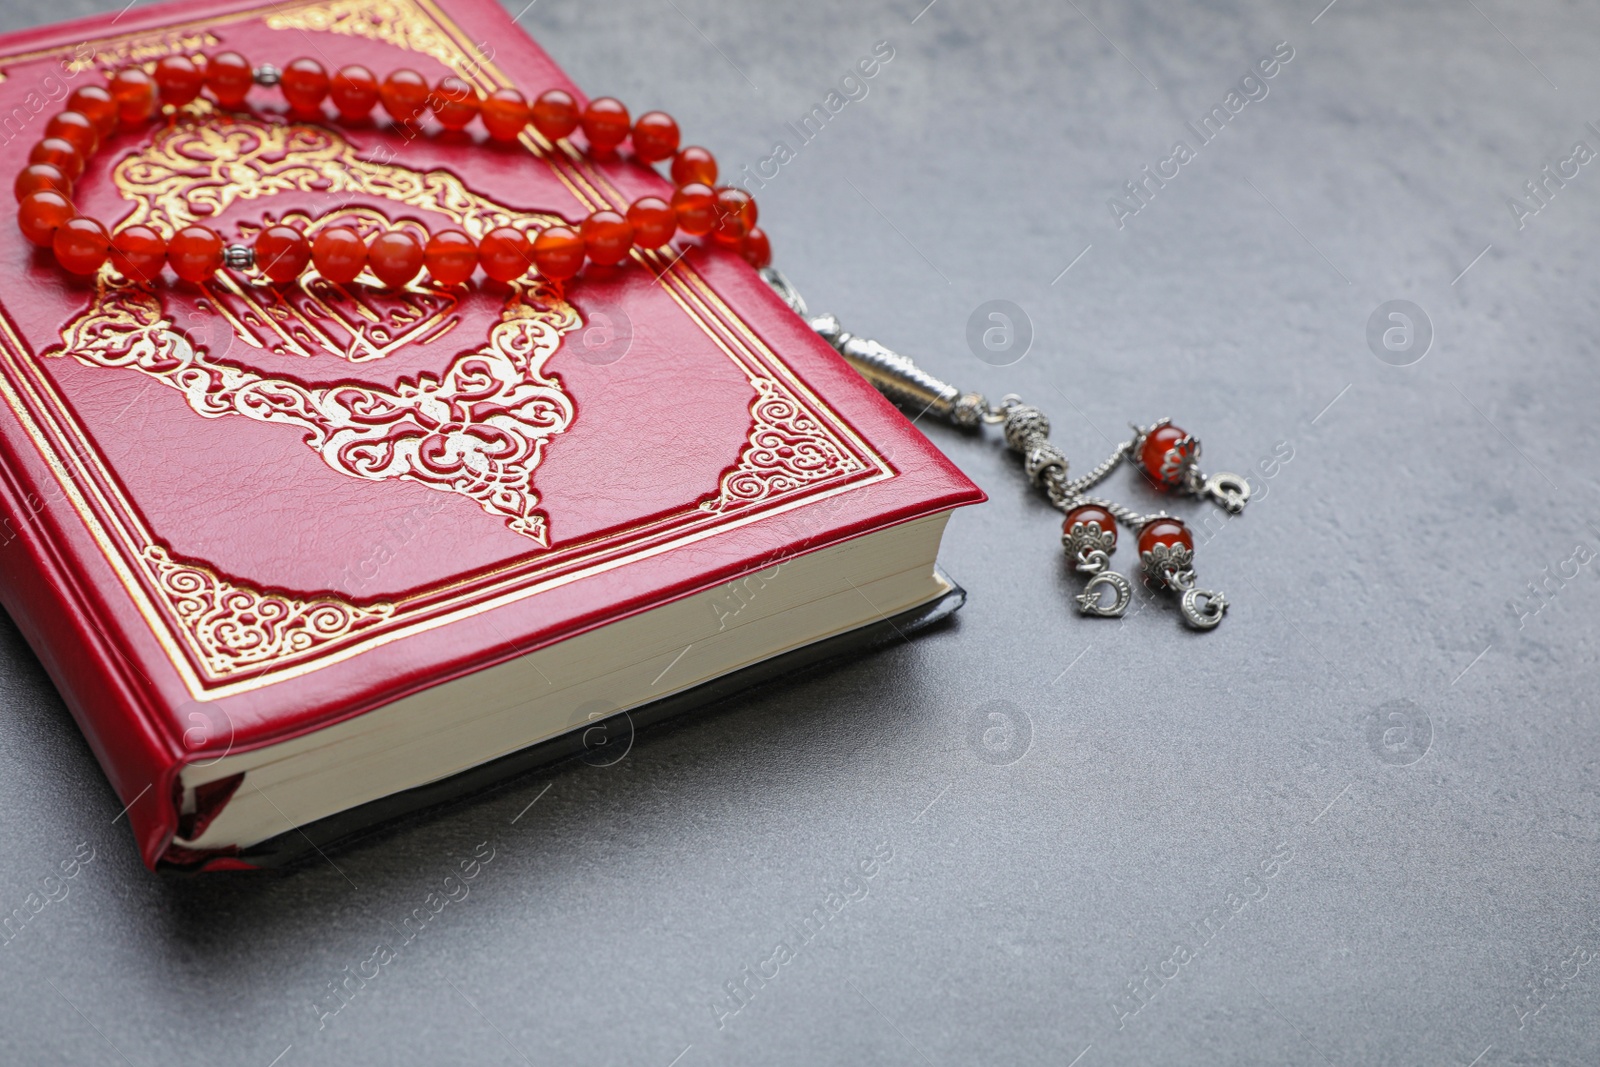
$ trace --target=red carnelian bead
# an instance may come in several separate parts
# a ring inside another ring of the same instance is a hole
[[[563,90],[553,89],[541,94],[532,106],[531,120],[536,129],[549,140],[557,141],[571,134],[579,125],[581,114],[573,97]]]
[[[1139,535],[1138,548],[1141,556],[1158,544],[1170,546],[1180,544],[1193,551],[1193,536],[1182,521],[1172,518],[1159,518],[1144,526]]]
[[[759,270],[769,266],[772,260],[772,252],[770,242],[764,230],[755,226],[745,237],[739,249],[741,256],[755,268]]]
[[[143,225],[132,225],[118,232],[112,237],[110,256],[113,267],[129,280],[143,282],[153,281],[159,276],[166,262],[167,242],[156,230]]]
[[[718,167],[714,156],[706,149],[696,146],[689,146],[679,151],[673,159],[670,170],[673,183],[679,187],[694,183],[698,183],[710,186],[715,183],[718,173]]]
[[[300,231],[285,225],[275,225],[263,230],[255,242],[255,264],[272,282],[285,283],[292,281],[300,275],[310,261],[312,253],[310,244]]]
[[[233,51],[225,51],[209,58],[205,68],[205,83],[221,106],[231,109],[241,109],[254,84],[254,73],[250,62],[240,53]]]
[[[426,108],[430,90],[424,78],[413,70],[402,68],[391,73],[384,81],[380,89],[380,98],[385,110],[393,120],[399,123],[414,122]]]
[[[156,62],[154,77],[162,103],[181,107],[193,101],[198,95],[205,81],[205,72],[189,57],[182,55],[169,55]]]
[[[44,189],[55,190],[70,199],[73,183],[59,167],[45,162],[27,165],[18,175],[14,188],[19,202],[32,193]]]
[[[117,103],[120,122],[124,125],[136,125],[148,119],[154,110],[156,102],[155,81],[140,68],[131,67],[118,70],[110,79],[110,92]]]
[[[453,75],[447,75],[439,81],[429,99],[428,103],[440,125],[449,130],[463,130],[479,112],[480,106],[478,95],[474,87],[463,79]]]
[[[36,245],[43,247],[52,245],[56,229],[77,214],[69,198],[54,190],[41,190],[31,194],[22,201],[19,207],[18,218],[19,226],[27,240]]]
[[[714,240],[726,246],[737,248],[756,223],[757,210],[754,199],[745,190],[735,187],[724,187],[716,191],[716,201],[717,225],[712,234]]]
[[[603,97],[590,102],[583,114],[582,127],[592,150],[600,155],[614,151],[628,136],[630,131],[630,117],[626,108],[618,99]]]
[[[510,88],[501,88],[485,97],[480,105],[482,121],[492,139],[502,141],[516,140],[528,123],[533,112],[522,93]]]
[[[449,229],[431,236],[424,252],[424,261],[431,277],[438,284],[451,286],[464,284],[471,276],[479,263],[478,245],[467,234],[459,230]]]
[[[329,93],[330,79],[323,65],[314,59],[304,57],[293,60],[285,67],[280,79],[281,91],[292,109],[300,113],[319,111],[321,103]]]
[[[47,163],[55,166],[75,182],[82,173],[84,166],[83,156],[70,142],[54,137],[46,137],[36,144],[30,153],[29,163]]]
[[[658,197],[647,196],[639,199],[628,209],[627,220],[633,226],[635,244],[642,249],[656,249],[673,239],[677,229],[677,215],[670,204]]]
[[[73,145],[84,158],[92,156],[99,146],[99,133],[92,121],[87,116],[71,111],[63,111],[50,119],[46,127],[46,136],[64,140]]]
[[[632,132],[634,153],[638,159],[647,163],[654,163],[671,157],[678,149],[681,135],[678,125],[672,117],[661,111],[652,111],[641,116],[635,121]]]
[[[1153,430],[1147,434],[1139,456],[1140,462],[1146,472],[1157,484],[1167,488],[1175,487],[1181,482],[1183,474],[1182,466],[1176,463],[1164,470],[1168,453],[1189,435],[1171,424]]]
[[[177,277],[196,284],[208,281],[223,264],[224,250],[224,241],[216,232],[205,226],[191,225],[177,232],[168,243],[168,261]]]
[[[1067,512],[1062,529],[1064,535],[1069,535],[1074,527],[1082,524],[1093,523],[1098,525],[1102,533],[1109,533],[1111,537],[1111,546],[1106,551],[1113,551],[1117,542],[1118,528],[1114,516],[1104,508],[1093,505],[1081,505]]]
[[[344,121],[356,121],[367,117],[378,100],[380,94],[377,80],[371,71],[361,65],[351,65],[340,69],[331,79],[330,94],[336,109]]]
[[[479,258],[486,275],[497,281],[508,282],[524,275],[533,263],[533,245],[523,232],[512,227],[502,227],[492,230],[484,236],[478,250]]]
[[[106,88],[96,85],[87,85],[74,90],[67,99],[67,108],[86,116],[94,123],[101,138],[108,136],[116,129],[118,118],[117,102]]]
[[[417,238],[402,229],[381,234],[374,238],[368,249],[368,262],[371,270],[385,285],[396,288],[401,287],[413,280],[422,268],[424,260],[424,250]]]
[[[672,204],[677,215],[679,228],[689,235],[702,236],[710,232],[717,223],[715,191],[707,185],[692,181],[678,189],[673,195]]]
[[[110,239],[103,225],[95,220],[81,216],[67,220],[54,233],[52,245],[58,263],[69,272],[82,275],[93,274],[107,261]]]
[[[592,213],[582,224],[581,230],[588,259],[598,265],[611,266],[623,260],[628,254],[633,244],[634,235],[632,226],[623,215],[611,210],[602,210]]]
[[[366,266],[368,257],[367,246],[355,231],[347,227],[335,226],[320,231],[314,240],[312,247],[312,261],[319,274],[328,280],[338,284],[347,284],[354,280]]]
[[[533,261],[540,274],[553,281],[561,281],[571,278],[581,270],[586,253],[583,238],[579,233],[565,226],[552,226],[541,232],[533,242]]]

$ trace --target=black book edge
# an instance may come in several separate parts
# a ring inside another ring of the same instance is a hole
[[[593,752],[609,761],[604,749],[594,749],[594,737],[626,736],[631,741],[636,732],[828,662],[871,652],[943,623],[965,602],[966,592],[940,569],[936,571],[951,588],[942,596],[904,612],[807,644],[649,703],[616,714],[437,781],[418,786],[341,811],[240,850],[238,858],[260,868],[289,867],[394,827],[399,821],[425,812],[438,813],[476,798],[524,774]],[[160,861],[158,871],[193,872],[201,865]]]

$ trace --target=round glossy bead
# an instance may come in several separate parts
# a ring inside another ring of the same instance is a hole
[[[148,119],[154,110],[156,102],[156,88],[154,80],[140,68],[130,67],[117,71],[110,80],[110,91],[117,104],[119,120],[124,125],[136,125]]]
[[[1194,546],[1192,535],[1184,523],[1177,519],[1169,518],[1161,518],[1153,521],[1144,526],[1140,533],[1138,547],[1141,556],[1149,551],[1157,545],[1173,546],[1179,544],[1192,551]]]
[[[160,275],[166,261],[167,241],[160,233],[145,225],[133,225],[120,230],[111,239],[110,259],[114,268],[130,281],[151,282]]]
[[[581,113],[573,97],[563,90],[551,89],[541,94],[533,104],[531,118],[533,125],[543,136],[552,141],[557,141],[570,135],[579,125]]]
[[[628,137],[630,130],[630,118],[626,107],[615,98],[603,97],[591,101],[583,113],[582,126],[591,148],[595,153],[604,154],[612,152]]]
[[[191,225],[175,233],[168,243],[168,262],[177,276],[186,281],[198,284],[208,280],[222,267],[225,247],[222,237],[208,227]]]
[[[82,173],[84,166],[83,156],[70,142],[54,137],[46,137],[36,144],[30,152],[29,163],[47,163],[55,166],[75,182]]]
[[[312,253],[310,244],[300,231],[285,225],[275,225],[263,230],[255,242],[255,264],[267,278],[276,283],[286,283],[298,278],[311,260]]]
[[[655,249],[669,242],[677,231],[677,214],[669,203],[657,197],[645,196],[636,201],[628,208],[627,219],[633,228],[635,245],[642,249]]]
[[[118,119],[117,102],[106,88],[96,85],[86,85],[75,90],[67,97],[67,107],[91,119],[102,139],[116,130]]]
[[[670,171],[673,183],[679,187],[693,183],[697,183],[709,186],[714,185],[718,174],[718,167],[714,156],[706,149],[696,146],[690,146],[684,148],[674,156]]]
[[[374,238],[368,249],[368,263],[371,270],[385,285],[398,288],[412,281],[421,270],[424,260],[424,250],[417,238],[402,229],[381,234]]]
[[[280,88],[286,100],[295,112],[304,113],[320,111],[321,104],[330,91],[330,79],[323,65],[314,59],[303,57],[294,60],[286,66],[281,75]]]
[[[82,275],[94,274],[106,261],[109,253],[110,238],[102,224],[95,220],[80,216],[68,220],[55,230],[52,245],[58,263],[69,272]]]
[[[533,244],[523,232],[513,227],[502,227],[489,231],[483,238],[478,251],[479,260],[486,275],[499,282],[508,282],[523,276],[534,262]]]
[[[159,60],[155,66],[154,77],[162,103],[180,107],[189,103],[197,97],[205,81],[205,71],[188,56],[180,55],[168,55]]]
[[[45,162],[27,165],[18,175],[14,188],[17,199],[20,202],[32,193],[45,189],[52,189],[71,199],[73,183],[59,167]]]
[[[501,88],[485,97],[480,106],[482,121],[491,138],[498,141],[512,141],[519,137],[532,115],[532,110],[521,92],[510,88]]]
[[[365,243],[355,231],[347,227],[336,226],[321,230],[314,239],[312,246],[312,261],[318,273],[330,281],[340,285],[352,282],[366,266],[369,252]]]
[[[1105,551],[1113,551],[1117,542],[1118,528],[1114,516],[1104,508],[1094,505],[1081,505],[1067,512],[1062,528],[1064,537],[1069,536],[1075,527],[1090,523],[1098,524],[1102,533],[1110,533],[1111,544]]]
[[[735,187],[724,187],[716,191],[716,206],[717,224],[712,235],[715,240],[724,245],[737,248],[741,245],[745,237],[755,225],[757,211],[754,199],[745,190]]]
[[[432,235],[424,251],[425,264],[433,281],[439,284],[452,286],[463,284],[471,277],[479,262],[478,246],[467,234],[459,230],[449,229]]]
[[[764,230],[754,226],[744,238],[739,250],[741,255],[750,265],[759,270],[769,266],[772,261],[772,251],[769,239]]]
[[[598,265],[611,266],[625,259],[632,247],[634,238],[633,228],[624,216],[612,210],[603,210],[592,213],[583,223],[580,231],[584,239],[586,255],[590,261]]]
[[[456,75],[447,75],[439,80],[427,102],[436,119],[445,129],[457,131],[464,129],[478,114],[480,109],[479,98],[475,87]]]
[[[533,257],[534,263],[540,274],[553,281],[566,280],[576,275],[582,268],[586,254],[583,238],[579,233],[565,226],[552,226],[541,232],[533,243]]]
[[[330,84],[330,96],[341,118],[346,121],[356,121],[367,117],[379,99],[379,86],[375,75],[365,67],[358,65],[350,65],[340,69],[332,78]]]
[[[1185,431],[1169,424],[1155,429],[1147,434],[1140,453],[1140,462],[1148,475],[1161,486],[1169,488],[1178,485],[1182,479],[1182,467],[1176,464],[1166,467],[1168,453],[1188,436]]]
[[[95,153],[99,145],[100,135],[95,125],[87,116],[68,110],[57,114],[50,119],[46,127],[46,136],[64,140],[72,144],[85,159]]]
[[[26,196],[19,206],[18,219],[19,226],[27,240],[36,245],[46,247],[52,245],[56,229],[75,216],[76,212],[70,200],[59,192],[52,190],[42,190]]]
[[[415,121],[427,106],[430,90],[424,78],[413,70],[403,68],[393,72],[384,80],[380,89],[380,98],[385,110],[396,123],[407,123]]]
[[[692,182],[681,187],[673,195],[672,204],[677,215],[679,228],[685,233],[694,236],[702,236],[710,232],[716,224],[716,193],[710,186],[697,182]]]
[[[632,137],[635,157],[647,163],[654,163],[671,157],[678,149],[681,135],[678,125],[672,117],[661,111],[651,111],[639,117],[633,124]]]
[[[231,109],[241,109],[254,84],[253,67],[243,55],[234,51],[226,51],[210,57],[205,67],[205,83],[221,106]]]

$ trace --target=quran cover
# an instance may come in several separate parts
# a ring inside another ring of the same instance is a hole
[[[252,268],[220,270],[210,281],[133,284],[108,266],[85,278],[68,274],[13,226],[0,228],[6,283],[0,290],[0,598],[54,680],[113,785],[147,867],[226,871],[275,864],[299,841],[326,843],[564,752],[620,717],[675,713],[811,660],[905,632],[953,610],[962,594],[934,565],[945,518],[984,496],[784,304],[737,254],[694,239],[559,283],[538,277],[438,286],[425,273],[399,289],[304,275],[278,286]],[[508,224],[532,233],[673,188],[628,152],[592,159],[580,133],[553,145],[530,127],[518,142],[388,124],[295,120],[270,86],[255,86],[243,111],[224,111],[205,97],[107,137],[72,190],[76,209],[116,229],[138,222],[168,236],[198,220],[244,246],[274,224],[311,234],[336,223],[367,234],[454,226],[475,237]],[[467,79],[479,90],[579,91],[493,0],[218,0],[145,7],[0,38],[0,130],[13,180],[69,93],[129,66],[226,49],[281,68],[296,58]]]

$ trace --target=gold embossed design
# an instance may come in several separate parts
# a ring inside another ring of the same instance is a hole
[[[417,16],[413,5],[389,0],[333,0],[329,2],[272,12],[265,17],[265,23],[271,29],[330,33],[361,37],[429,55],[449,66],[455,66],[460,55],[460,48],[452,42],[433,24]]]
[[[217,216],[236,202],[294,192],[323,195],[330,209],[353,198],[372,197],[447,216],[477,240],[495,227],[510,226],[536,231],[564,222],[557,215],[519,212],[469,190],[459,178],[446,170],[418,171],[393,164],[393,152],[381,147],[373,153],[387,158],[366,159],[339,133],[322,127],[272,122],[256,118],[211,118],[192,115],[157,133],[151,144],[121,160],[112,171],[119,192],[135,206],[118,225],[148,224],[168,235],[207,216]]]
[[[699,505],[704,511],[719,512],[761,501],[773,494],[794,489],[819,480],[863,469],[860,461],[846,454],[807,411],[769,379],[756,378],[751,382],[758,392],[750,407],[754,424],[737,466],[722,477],[718,496]]]
[[[43,353],[47,358],[71,355],[86,366],[135,370],[181,393],[192,410],[206,418],[237,416],[304,429],[304,440],[334,471],[375,482],[397,477],[468,497],[541,547],[549,547],[548,529],[531,480],[547,439],[566,430],[574,415],[573,405],[556,380],[543,376],[542,367],[559,345],[561,334],[579,324],[575,312],[548,287],[529,297],[520,288],[512,296],[483,348],[457,356],[442,375],[403,379],[392,389],[350,382],[314,387],[213,358],[174,327],[151,290],[101,280],[91,309],[64,328],[63,346]]]
[[[73,75],[95,68],[108,73],[125,66],[147,64],[171,54],[192,54],[210,49],[222,43],[218,37],[203,28],[190,30],[169,30],[107,42],[96,48],[83,44],[74,49],[70,58],[62,60],[64,68]]]
[[[347,636],[388,619],[395,609],[391,604],[381,602],[358,606],[334,597],[303,598],[286,593],[267,593],[221,578],[203,565],[174,559],[163,546],[148,545],[142,555],[180,620],[195,638],[208,668],[216,675],[228,675],[256,665],[273,662]]]

